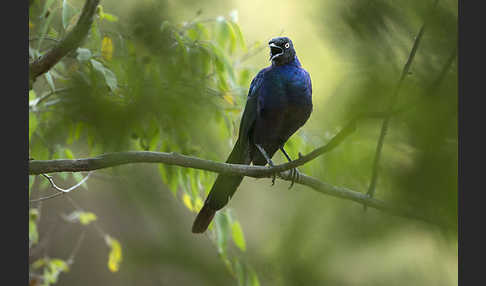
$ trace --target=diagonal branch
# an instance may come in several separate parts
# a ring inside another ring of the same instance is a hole
[[[100,0],[86,0],[77,24],[73,28],[68,34],[43,56],[29,64],[29,80],[30,78],[29,90],[37,77],[48,71],[66,55],[80,46],[81,43],[88,33],[93,21],[93,18]]]
[[[414,58],[423,35],[425,29],[426,23],[424,22],[421,27],[417,36],[416,37],[409,55],[405,64],[402,71],[400,78],[396,87],[393,93],[389,102],[387,110],[388,114],[383,120],[378,141],[373,162],[372,172],[371,179],[367,193],[368,196],[373,197],[376,187],[377,180],[378,176],[378,167],[384,143],[384,141],[388,128],[391,117],[391,112],[394,106],[401,88],[403,82],[406,76],[409,72],[411,64]],[[438,0],[436,0],[433,5],[432,9],[434,9],[438,2]],[[366,211],[366,204],[363,209]]]

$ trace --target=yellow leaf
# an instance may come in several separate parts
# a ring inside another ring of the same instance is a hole
[[[232,96],[228,94],[227,94],[222,97],[226,100],[225,101],[232,105],[234,104],[234,101]]]
[[[197,212],[199,212],[203,206],[203,201],[198,197],[196,200],[194,207],[194,211]]]
[[[29,29],[32,29],[34,27],[34,23],[33,25],[32,23],[29,19]]]
[[[122,254],[121,245],[117,240],[113,238],[108,235],[105,236],[105,241],[107,244],[111,249],[109,256],[108,263],[108,267],[111,272],[117,272],[119,269],[120,263],[122,260]]]
[[[79,219],[80,223],[84,225],[88,225],[91,222],[96,220],[97,218],[97,217],[94,213],[88,212],[83,212],[79,213]]]
[[[190,196],[188,194],[184,193],[182,198],[183,202],[189,210],[193,211],[194,209],[194,207],[191,200]]]
[[[106,36],[105,36],[102,41],[102,45],[101,50],[102,55],[105,60],[111,60],[113,52],[113,46],[112,39]]]

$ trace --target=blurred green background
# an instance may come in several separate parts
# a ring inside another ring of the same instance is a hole
[[[37,80],[30,95],[29,152],[34,159],[80,158],[98,155],[107,152],[132,150],[171,151],[224,162],[236,138],[240,116],[250,82],[259,70],[269,65],[267,40],[282,34],[292,39],[300,61],[312,77],[314,110],[310,120],[287,143],[289,155],[305,154],[329,141],[350,119],[363,112],[385,112],[421,25],[426,22],[424,34],[410,69],[401,86],[394,109],[401,110],[391,118],[380,163],[376,198],[421,212],[450,226],[447,230],[419,221],[396,217],[370,208],[366,211],[357,203],[320,194],[300,184],[288,191],[288,182],[278,180],[273,187],[268,179],[246,178],[224,212],[217,219],[217,225],[203,235],[193,235],[190,230],[197,210],[215,178],[215,174],[183,168],[141,164],[126,165],[94,172],[83,186],[71,194],[29,205],[37,239],[29,227],[31,278],[43,276],[46,270],[35,261],[47,257],[67,260],[82,235],[82,241],[67,272],[61,272],[56,285],[458,285],[457,210],[457,1],[417,1],[352,0],[302,1],[211,0],[207,1],[128,1],[102,0],[104,19],[98,14],[95,25],[79,50],[69,55],[48,75]],[[382,119],[360,119],[356,131],[334,150],[298,169],[327,183],[365,193],[368,187]],[[31,56],[42,54],[53,44],[50,40],[34,41],[34,37],[61,38],[85,1],[54,1],[37,1],[30,8],[29,24]],[[111,247],[105,240],[106,234],[121,243],[122,259],[117,272],[107,266]],[[30,200],[53,193],[42,176],[30,176]],[[65,217],[80,209],[97,215],[96,221],[86,226]],[[51,174],[57,184],[67,188],[83,178],[80,174]],[[66,89],[33,106],[36,99],[58,89]],[[278,153],[274,161],[285,162]],[[237,234],[237,224],[244,234]]]

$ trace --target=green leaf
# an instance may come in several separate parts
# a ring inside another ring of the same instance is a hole
[[[48,285],[56,283],[61,272],[65,272],[69,271],[69,268],[67,263],[63,260],[54,258],[54,259],[48,258],[50,259],[45,259],[44,263],[45,265],[43,278],[44,280],[44,285]]]
[[[55,258],[49,260],[49,266],[54,270],[64,271],[68,271],[69,269],[68,265],[65,261],[60,259]]]
[[[77,140],[81,137],[80,136],[83,126],[83,123],[82,122],[78,122],[76,125],[75,131],[74,134],[74,139]]]
[[[54,0],[47,0],[45,3],[41,14],[42,16],[45,15],[45,14],[50,7],[54,4],[54,2],[53,4]]]
[[[50,13],[46,20],[43,21],[42,26],[40,30],[39,36],[40,40],[36,41],[38,42],[37,45],[36,50],[40,50],[44,37],[50,25],[50,23],[54,17],[53,15],[56,13]],[[48,9],[53,4],[53,0],[47,0],[45,4],[44,9],[41,15],[45,15]]]
[[[35,114],[31,113],[29,113],[29,142],[30,140],[32,135],[35,131],[37,127],[38,124],[37,119]],[[36,158],[35,156],[34,158]]]
[[[237,257],[235,257],[235,259],[233,263],[234,267],[234,272],[235,272],[238,283],[239,286],[243,286],[245,281],[245,272],[243,267],[241,263],[239,262]]]
[[[47,35],[48,36],[52,38],[58,38],[59,34],[56,29],[55,29],[52,27],[50,27],[48,32]]]
[[[232,225],[232,237],[235,244],[240,250],[245,251],[246,251],[246,244],[244,236],[240,223],[238,221],[234,221]]]
[[[111,70],[107,68],[101,63],[93,59],[90,60],[90,61],[94,69],[95,69],[101,73],[104,77],[107,85],[109,86],[112,91],[115,91],[117,87],[117,80],[115,75]]]
[[[30,209],[29,210],[29,219],[34,220],[34,221],[38,219],[39,215],[39,210],[36,208],[32,208]]]
[[[101,37],[97,22],[98,21],[93,21],[91,28],[91,40],[93,43],[97,43],[101,42]]]
[[[118,17],[114,15],[107,13],[103,12],[101,16],[100,17],[102,20],[106,20],[110,22],[116,22],[118,21]]]
[[[62,24],[64,29],[66,30],[66,29],[70,23],[71,18],[76,14],[76,10],[69,4],[67,0],[63,0],[62,9]]]
[[[30,144],[30,152],[31,150],[30,156],[36,159],[37,160],[47,160],[49,156],[49,151],[46,147],[45,145],[40,142],[35,143],[37,144]]]
[[[107,245],[111,248],[109,255],[108,264],[108,269],[112,272],[117,272],[119,269],[120,264],[122,260],[122,252],[121,245],[117,240],[113,238],[108,235],[105,236],[105,241]]]
[[[55,91],[55,87],[52,75],[51,76],[51,72],[46,72],[45,75],[46,81],[47,79],[48,84],[51,89],[51,91]]]
[[[182,53],[183,58],[187,63],[188,59],[188,54],[186,46],[182,37],[179,33],[178,31],[173,31],[172,35],[173,35],[177,42],[178,48],[181,53]]]
[[[209,32],[205,25],[204,25],[201,23],[195,23],[192,28],[188,30],[188,33],[190,33],[194,32],[196,35],[192,37],[188,34],[193,40],[197,39],[201,39],[206,40],[204,39],[209,39]]]
[[[29,101],[35,100],[36,96],[36,94],[34,90],[32,89],[30,90],[29,91]]]
[[[188,169],[188,174],[190,185],[191,196],[194,200],[198,197],[199,191],[197,184],[197,174],[195,170],[195,169],[190,168],[192,169]]]
[[[32,245],[37,243],[38,241],[38,234],[36,222],[39,216],[39,212],[37,208],[31,208],[33,209],[29,209],[29,243]]]
[[[240,46],[243,50],[245,52],[247,51],[247,47],[246,44],[245,39],[238,24],[235,22],[230,22],[235,32],[237,40],[240,45]]]
[[[230,61],[221,48],[217,45],[213,43],[209,43],[209,48],[213,55],[213,57],[217,70],[218,74],[222,77],[226,77],[227,74],[231,77],[232,81],[233,79],[234,81],[235,77],[232,65]]]
[[[67,148],[65,148],[64,151],[67,158],[68,159],[75,159],[75,158],[71,150]]]
[[[44,266],[47,265],[48,262],[47,259],[43,258],[39,258],[41,259],[38,259],[32,263],[32,268],[35,269],[39,269],[39,268]]]
[[[239,74],[238,84],[241,86],[249,86],[250,82],[250,70],[246,68],[245,68],[241,70]]]
[[[230,47],[230,51],[233,52],[235,47],[236,39],[236,35],[234,30],[232,26],[229,22],[222,17],[220,17],[217,21],[217,40],[218,44],[222,47],[226,47],[229,43]]]
[[[92,54],[90,50],[85,48],[79,48],[75,51],[77,51],[77,57],[76,57],[79,62],[80,60],[80,62],[89,60],[92,56]]]
[[[176,196],[177,194],[179,184],[178,183],[178,179],[177,181],[176,176],[172,176],[172,177],[169,187],[173,195]]]
[[[214,222],[215,222],[217,238],[217,246],[218,252],[224,257],[222,258],[226,257],[227,248],[228,240],[230,232],[230,227],[227,216],[226,211],[224,212],[217,212],[215,216]]]
[[[29,175],[29,200],[30,198],[32,187],[35,181],[36,176],[34,175]]]
[[[160,173],[163,183],[167,185],[169,184],[168,176],[167,171],[164,165],[165,164],[158,164],[159,173]]]
[[[35,220],[33,220],[29,219],[29,241],[31,245],[36,244],[38,241],[38,237],[37,226]]]
[[[247,273],[248,273],[247,285],[250,286],[260,286],[260,283],[257,275],[253,268],[249,267],[247,267],[248,269]]]

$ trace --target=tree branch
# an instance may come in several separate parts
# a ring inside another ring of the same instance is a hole
[[[48,71],[66,55],[80,46],[81,43],[88,33],[93,21],[93,17],[100,0],[86,0],[86,1],[80,16],[78,22],[68,34],[43,56],[29,64],[29,77],[30,81],[29,85],[31,89],[33,83],[37,77]]]
[[[335,136],[328,144],[317,149],[305,156],[303,156],[296,160],[270,168],[262,166],[253,166],[237,164],[231,164],[206,160],[200,158],[174,153],[143,151],[133,151],[104,154],[96,157],[70,160],[66,159],[50,160],[33,160],[29,161],[29,174],[33,175],[54,172],[71,172],[90,171],[105,168],[134,163],[160,163],[209,171],[225,174],[241,175],[255,178],[270,177],[275,173],[279,173],[279,177],[289,181],[292,179],[290,169],[300,166],[335,147],[338,141],[344,137],[351,128],[345,129],[340,133],[341,137]],[[399,206],[394,206],[379,200],[371,198],[362,193],[341,187],[334,186],[304,174],[301,174],[295,182],[309,187],[321,193],[357,202],[364,205],[396,215],[419,220],[447,228],[451,227],[439,221],[437,221],[419,213],[415,210],[409,210]]]

